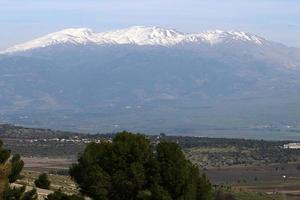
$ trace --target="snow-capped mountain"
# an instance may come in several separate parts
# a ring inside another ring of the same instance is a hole
[[[155,27],[137,26],[120,30],[96,33],[89,29],[68,29],[47,35],[2,51],[0,55],[0,121],[13,122],[31,125],[72,129],[81,128],[94,131],[115,131],[116,127],[121,130],[152,132],[174,132],[198,130],[204,127],[230,128],[245,127],[253,124],[290,123],[300,124],[300,114],[293,108],[300,108],[300,50],[276,43],[255,35],[238,31],[211,31],[199,33],[182,33],[177,31]]]
[[[197,33],[186,34],[170,29],[170,30],[157,27],[134,26],[126,29],[97,33],[93,32],[92,30],[87,28],[67,29],[44,36],[25,43],[14,46],[2,52],[3,53],[10,53],[21,52],[39,48],[47,47],[52,45],[67,44],[81,45],[92,44],[100,45],[103,44],[123,44],[146,45],[172,46],[180,44],[197,44],[201,43],[213,45],[219,43],[231,41],[233,40],[246,42],[261,45],[265,42],[265,39],[251,34],[239,31],[222,31],[220,30]]]

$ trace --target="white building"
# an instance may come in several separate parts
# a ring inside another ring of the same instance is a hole
[[[283,145],[284,149],[300,149],[300,143],[287,143],[289,144],[284,144],[284,147]]]

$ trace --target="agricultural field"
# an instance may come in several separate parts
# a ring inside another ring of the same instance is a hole
[[[283,199],[300,199],[300,169],[299,167],[300,163],[291,163],[287,164],[277,164],[262,166],[240,166],[217,168],[211,168],[204,171],[209,177],[214,184],[223,186],[237,192],[245,192],[266,194],[284,197]]]

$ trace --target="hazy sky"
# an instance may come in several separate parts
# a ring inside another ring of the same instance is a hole
[[[183,32],[199,32],[205,30],[223,29],[228,30],[240,30],[257,34],[271,40],[281,42],[290,46],[295,46],[300,47],[300,0],[79,0],[0,0],[0,50],[18,43],[23,42],[48,33],[71,27],[87,27],[97,31],[116,29],[136,25],[153,25],[176,29]]]

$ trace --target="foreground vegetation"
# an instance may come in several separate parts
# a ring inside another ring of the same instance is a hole
[[[3,149],[3,144],[1,140],[0,141],[0,200],[13,199],[22,200],[33,200],[37,199],[37,194],[35,189],[26,192],[25,190],[26,186],[17,188],[18,187],[10,187],[10,184],[15,182],[19,177],[19,175],[24,165],[23,161],[21,160],[19,155],[18,154],[11,156],[11,155],[10,151],[4,148]]]
[[[198,168],[186,159],[179,145],[174,143],[162,142],[157,145],[153,146],[150,143],[143,135],[136,135],[126,132],[122,132],[115,136],[112,142],[102,142],[98,144],[93,143],[88,146],[78,160],[78,164],[74,164],[70,170],[70,174],[78,184],[82,193],[94,199],[135,200],[141,199],[158,200],[212,200],[212,187],[205,175],[201,175]]]
[[[63,138],[87,138],[94,140],[102,139],[97,143],[75,143],[70,142],[62,143],[61,149],[68,149],[69,145],[80,147],[82,152],[78,158],[78,162],[73,165],[70,170],[71,177],[76,183],[72,181],[68,175],[68,170],[60,171],[51,170],[52,173],[63,174],[65,176],[41,174],[37,172],[22,171],[24,164],[20,156],[7,150],[7,146],[22,149],[27,145],[26,141],[31,140],[45,130],[40,129],[29,136],[24,132],[30,132],[30,129],[16,128],[14,131],[8,127],[4,133],[0,131],[0,136],[5,135],[5,141],[9,141],[9,145],[5,145],[5,149],[1,142],[0,155],[1,159],[0,172],[1,199],[36,199],[39,188],[36,192],[35,187],[49,189],[49,193],[45,198],[49,200],[62,199],[83,199],[83,196],[88,196],[94,199],[155,199],[174,200],[179,199],[246,200],[250,199],[267,200],[273,200],[289,199],[289,197],[277,194],[269,195],[263,192],[252,192],[247,185],[269,184],[252,174],[249,180],[239,177],[230,184],[224,182],[226,187],[231,185],[236,189],[223,191],[219,187],[224,185],[211,185],[209,180],[201,173],[208,172],[204,169],[211,167],[216,168],[214,173],[223,176],[220,167],[245,166],[262,165],[267,170],[272,169],[278,174],[289,172],[292,167],[296,173],[298,169],[297,164],[293,164],[287,168],[284,164],[298,160],[298,150],[286,150],[281,147],[286,141],[275,142],[237,139],[222,139],[168,136],[164,134],[148,137],[125,132],[115,135],[95,136],[85,135],[79,136],[61,132],[54,132],[46,130],[49,134],[39,138],[38,143],[30,142],[28,153],[36,147],[36,153],[41,151],[40,146],[46,146],[50,148],[56,147],[57,143],[49,143],[45,138],[50,139],[54,137]],[[11,183],[16,182],[22,185],[32,187],[15,187]],[[60,152],[64,155],[69,154],[70,150]],[[52,155],[58,155],[57,150],[52,150]],[[18,135],[27,139],[17,139]],[[244,173],[250,173],[248,167]],[[271,163],[281,163],[275,166]],[[286,183],[291,181],[286,179]],[[250,179],[254,182],[249,183]]]
[[[81,193],[95,199],[117,199],[122,200],[133,199],[174,200],[178,199],[203,200],[212,200],[212,187],[206,176],[199,173],[199,169],[186,159],[179,145],[173,143],[163,142],[154,146],[142,135],[136,135],[125,132],[117,134],[111,143],[104,141],[98,144],[94,143],[89,144],[82,155],[78,158],[78,163],[73,165],[70,170],[70,175],[78,184]],[[20,160],[20,156],[14,156],[11,158],[8,150],[1,148],[0,154],[1,162],[3,169],[8,170],[1,173],[1,199],[37,199],[36,188],[25,193],[25,186],[20,189],[15,187],[10,187],[9,183],[14,182],[19,175],[23,167],[24,163]],[[62,192],[57,191],[45,197],[48,199],[83,199],[80,196],[63,194]],[[46,174],[41,174],[35,182],[36,186],[41,188],[50,189],[50,182]]]

